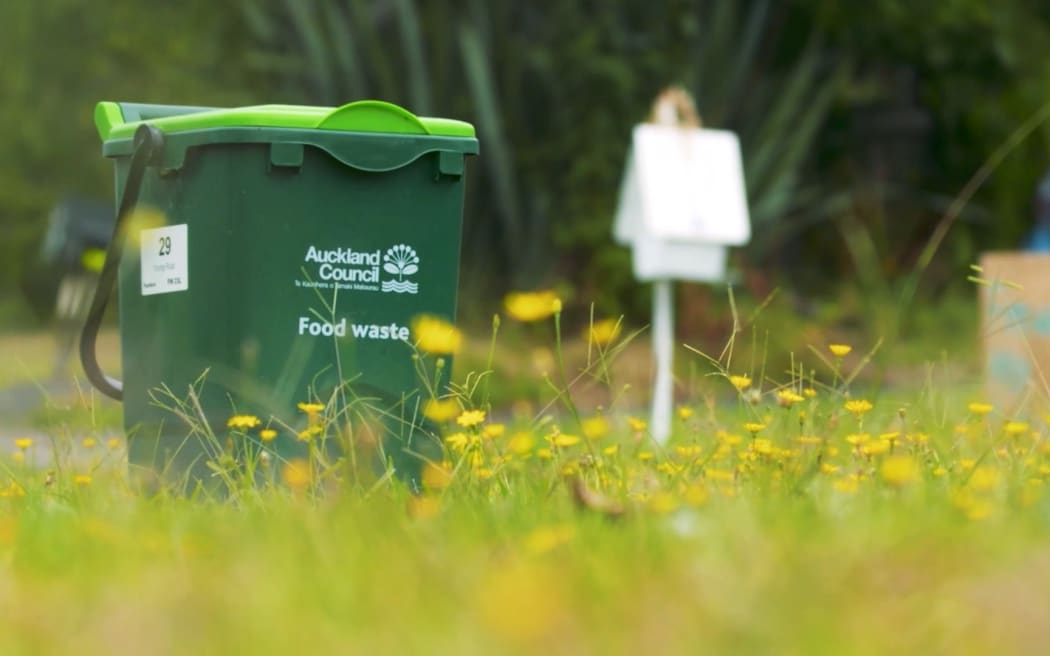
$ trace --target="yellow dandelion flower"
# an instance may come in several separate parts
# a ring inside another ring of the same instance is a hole
[[[87,437],[81,441],[82,446],[86,449],[90,449],[94,448],[97,444],[97,440],[95,438]]]
[[[920,471],[919,466],[914,459],[908,456],[899,455],[895,456],[890,456],[883,460],[880,470],[880,474],[883,480],[889,484],[895,486],[902,486],[910,483],[914,481],[918,478]]]
[[[628,417],[627,420],[628,425],[631,430],[636,433],[640,433],[645,431],[647,427],[647,423],[643,420],[639,418],[635,417]]]
[[[871,436],[867,433],[860,433],[858,434],[850,434],[845,437],[846,442],[853,446],[859,446],[864,444],[868,442]]]
[[[313,437],[322,433],[324,429],[319,425],[312,425],[297,434],[297,440],[304,442],[309,442]]]
[[[741,436],[723,431],[718,431],[716,434],[716,438],[722,445],[732,446],[740,444],[743,440]]]
[[[803,402],[805,398],[793,390],[785,388],[777,391],[776,396],[779,405],[787,407],[797,403]]]
[[[428,353],[442,355],[449,355],[457,353],[461,349],[463,341],[463,335],[455,326],[442,318],[430,315],[420,315],[413,319],[411,325],[412,336],[419,350]]]
[[[860,452],[864,455],[869,456],[873,456],[885,454],[890,450],[891,446],[889,442],[884,440],[879,439],[862,445],[860,447]]]
[[[662,462],[656,466],[656,470],[673,477],[685,470],[685,465],[675,463],[669,461],[667,462]]]
[[[807,398],[813,398],[817,396],[817,391],[813,388],[808,387],[803,389],[803,395]]]
[[[432,421],[439,423],[443,423],[452,419],[458,416],[462,410],[459,403],[454,399],[448,399],[442,400],[434,399],[430,399],[424,404],[423,411],[424,417]]]
[[[486,415],[484,411],[480,410],[466,410],[459,415],[456,419],[456,423],[461,426],[467,428],[474,427],[484,422]]]
[[[844,408],[858,417],[870,411],[873,407],[872,403],[863,399],[857,399],[855,400],[850,400],[845,403]]]
[[[541,459],[553,459],[553,452],[548,448],[541,448],[536,450],[536,456]]]
[[[557,447],[570,447],[578,444],[582,441],[580,436],[571,434],[559,433],[547,437],[551,444]]]
[[[603,448],[602,451],[603,454],[609,456],[613,456],[617,454],[619,449],[619,444],[615,444]]]
[[[990,413],[994,409],[992,404],[981,402],[970,402],[967,407],[970,412],[975,415],[982,416]]]
[[[775,451],[771,441],[768,439],[760,438],[754,440],[751,447],[754,452],[763,455],[770,455]]]
[[[525,432],[517,432],[509,440],[506,447],[512,452],[519,455],[530,453],[535,445],[535,439],[532,434]]]
[[[494,423],[485,426],[482,430],[482,435],[487,439],[495,439],[501,437],[505,432],[506,428],[504,424]]]
[[[113,450],[118,449],[121,445],[121,439],[113,437],[109,439],[106,444],[108,449]]]
[[[754,435],[766,428],[766,424],[762,423],[754,422],[748,422],[744,424],[745,430]]]
[[[309,463],[305,460],[297,459],[288,462],[283,468],[281,473],[282,479],[286,485],[296,491],[300,491],[306,487],[311,482],[311,471]]]
[[[852,346],[844,344],[829,344],[828,347],[829,351],[835,356],[840,358],[845,356],[849,354],[852,350]]]
[[[440,512],[442,507],[440,499],[434,496],[418,495],[420,496],[410,496],[407,502],[406,509],[408,516],[416,520],[426,520],[437,516]]]
[[[888,442],[891,446],[896,444],[899,440],[900,436],[900,431],[893,431],[891,432],[883,433],[879,435],[879,439]]]
[[[313,417],[324,411],[325,405],[321,403],[309,402],[297,402],[297,407],[300,411],[305,413],[309,416]]]
[[[31,447],[33,443],[33,439],[28,437],[24,437],[22,438],[18,438],[13,441],[17,449],[24,451],[27,450]]]
[[[649,510],[657,514],[669,514],[678,509],[678,501],[674,495],[669,492],[663,491],[654,494],[648,503]]]
[[[990,491],[996,488],[1000,480],[1000,476],[997,468],[985,465],[975,467],[967,483],[972,489],[983,492]]]
[[[651,452],[647,451],[643,451],[636,454],[637,459],[641,461],[647,461],[651,460],[655,455]]]
[[[804,445],[818,445],[824,442],[824,438],[817,436],[800,436],[796,438],[797,442]]]
[[[948,471],[945,467],[941,466],[937,466],[932,472],[933,476],[938,477],[942,477],[947,475]]]
[[[233,415],[228,419],[227,424],[228,428],[243,430],[248,430],[262,424],[259,418],[253,415]]]
[[[745,375],[733,375],[729,377],[729,381],[737,390],[742,391],[748,388],[752,383],[752,379]]]
[[[693,416],[694,412],[693,408],[686,406],[682,406],[678,408],[678,415],[681,420],[687,420]]]
[[[85,486],[90,485],[92,481],[92,476],[85,474],[79,474],[75,475],[73,481],[75,485],[80,486]]]
[[[973,469],[976,464],[976,460],[967,458],[963,458],[965,459],[960,459],[959,463],[962,469],[967,470]]]
[[[1027,423],[1018,421],[1009,421],[1003,426],[1003,431],[1008,435],[1015,436],[1023,434],[1029,430],[1029,426]]]
[[[610,431],[610,425],[608,421],[605,417],[599,415],[582,420],[581,425],[582,431],[585,437],[589,439],[599,439],[606,436]]]
[[[681,457],[687,459],[692,459],[701,455],[702,451],[702,447],[697,444],[692,444],[690,445],[680,445],[675,448],[676,453]]]
[[[588,335],[591,342],[600,346],[607,346],[615,341],[619,336],[621,332],[622,321],[610,318],[595,322],[590,326]]]
[[[526,322],[540,321],[549,317],[561,310],[561,301],[553,291],[546,290],[542,291],[508,293],[504,300],[504,307],[508,315],[519,321]]]
[[[952,500],[953,504],[970,520],[978,521],[986,518],[992,514],[994,508],[991,502],[974,494],[970,491],[966,490],[961,490],[953,495]]]
[[[461,451],[465,449],[470,442],[469,438],[466,433],[458,432],[446,436],[444,440],[445,444],[455,451]]]
[[[829,463],[821,463],[821,472],[828,474],[833,474],[839,471],[839,466]]]
[[[707,490],[704,486],[697,484],[692,484],[686,488],[682,496],[684,501],[690,506],[695,507],[699,507],[705,504],[708,498],[708,494]]]
[[[449,485],[452,479],[451,466],[444,463],[440,464],[432,462],[428,462],[422,467],[421,477],[421,481],[424,487],[429,490],[438,490],[443,489]]]
[[[277,430],[270,428],[260,430],[259,435],[260,439],[264,442],[269,442],[276,438],[277,434]]]

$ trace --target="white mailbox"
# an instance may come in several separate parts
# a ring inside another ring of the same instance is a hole
[[[636,125],[633,132],[632,147],[627,160],[614,227],[615,240],[632,248],[633,271],[637,280],[653,282],[653,315],[652,328],[655,368],[651,430],[654,438],[662,443],[670,437],[673,400],[673,356],[674,334],[672,280],[715,282],[725,280],[728,247],[747,243],[751,232],[739,141],[733,132],[702,129],[691,97],[682,89],[671,87],[658,96],[652,111],[653,123]]]
[[[613,234],[618,242],[632,246],[635,277],[644,281],[675,279],[694,281],[719,281],[724,279],[728,246],[746,244],[750,237],[750,225],[739,142],[735,134],[726,131],[642,123],[634,128],[631,152],[628,157]]]

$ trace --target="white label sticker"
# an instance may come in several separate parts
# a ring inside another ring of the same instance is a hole
[[[141,234],[141,295],[151,295],[188,290],[188,228],[186,224],[179,224],[160,228],[143,230]]]

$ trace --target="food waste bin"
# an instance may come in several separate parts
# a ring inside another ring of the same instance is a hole
[[[164,405],[181,398],[187,414],[203,419],[214,436],[225,436],[231,414],[255,415],[264,423],[246,437],[256,440],[267,423],[278,434],[263,446],[279,463],[305,457],[309,444],[299,435],[308,420],[297,404],[328,400],[338,387],[385,418],[387,454],[410,480],[420,461],[420,410],[427,398],[414,360],[410,325],[420,314],[455,319],[466,156],[479,152],[474,130],[468,122],[420,117],[385,101],[357,101],[338,108],[271,105],[224,109],[101,102],[94,115],[104,154],[115,162],[118,223],[80,345],[88,378],[106,395],[122,400],[131,469],[162,474],[166,481],[206,479],[217,446]],[[94,339],[113,286],[118,285],[122,383],[98,369]]]

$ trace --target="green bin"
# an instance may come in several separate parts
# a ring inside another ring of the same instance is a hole
[[[206,463],[217,456],[214,442],[190,435],[185,421],[157,402],[169,391],[218,435],[226,435],[226,422],[233,413],[256,415],[279,433],[265,448],[280,462],[306,456],[307,443],[297,437],[308,418],[296,409],[299,403],[328,399],[336,389],[379,413],[388,436],[386,454],[410,481],[421,462],[421,406],[427,399],[413,355],[410,326],[420,314],[455,320],[466,155],[479,152],[473,126],[456,120],[418,117],[393,104],[364,100],[336,108],[272,105],[225,109],[101,102],[94,113],[105,156],[115,161],[119,221],[80,346],[87,377],[103,392],[122,401],[131,469],[159,473],[167,480],[201,480],[210,475]],[[123,383],[98,370],[94,339],[114,282],[118,284]]]

